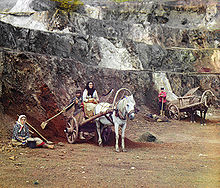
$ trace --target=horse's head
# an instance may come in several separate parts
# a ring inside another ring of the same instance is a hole
[[[130,120],[133,120],[135,116],[135,102],[132,94],[131,96],[127,96],[120,101],[118,105],[119,105],[119,109],[125,117],[127,115]]]

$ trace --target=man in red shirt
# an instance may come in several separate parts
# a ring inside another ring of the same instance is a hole
[[[166,100],[166,95],[167,97],[165,90],[164,92],[164,88],[161,88],[161,90],[158,96],[159,100],[159,105],[160,113],[161,117],[163,115],[165,115]]]

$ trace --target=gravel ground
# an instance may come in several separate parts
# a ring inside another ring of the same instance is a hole
[[[54,150],[45,149],[11,148],[7,139],[2,139],[0,145],[1,150],[0,155],[0,187],[31,187],[35,186],[44,187],[179,187],[205,187],[214,188],[220,186],[219,178],[220,140],[220,116],[212,116],[217,118],[210,118],[207,122],[207,126],[202,126],[198,123],[192,124],[187,120],[183,121],[157,122],[150,122],[145,119],[145,112],[137,114],[135,120],[128,122],[128,126],[126,132],[126,144],[128,152],[115,153],[114,148],[114,140],[112,140],[108,146],[102,147],[98,147],[93,141],[89,142],[79,142],[75,144],[70,144],[66,143],[62,146],[57,144]],[[159,141],[155,142],[139,143],[137,139],[145,132],[149,132],[156,136]]]

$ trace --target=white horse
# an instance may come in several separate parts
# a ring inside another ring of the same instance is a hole
[[[115,129],[116,143],[115,148],[118,153],[119,151],[118,141],[119,137],[119,126],[121,127],[122,133],[121,137],[122,137],[121,141],[122,151],[126,151],[124,142],[125,132],[127,121],[128,117],[130,120],[134,119],[135,113],[135,102],[133,96],[134,95],[128,96],[127,96],[118,102],[115,109],[113,109],[113,112],[100,117],[96,119],[95,118],[97,129],[98,137],[98,144],[101,145],[102,145],[101,130],[101,125],[102,127],[102,131],[104,127],[114,125]],[[104,112],[109,109],[111,108],[111,104],[107,103],[99,103],[95,108],[95,114],[99,114],[100,112]]]

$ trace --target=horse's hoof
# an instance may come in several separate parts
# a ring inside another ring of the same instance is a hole
[[[98,144],[101,148],[103,145],[103,143],[102,142],[98,142]]]
[[[127,150],[126,149],[122,149],[122,152],[127,152]]]
[[[118,149],[116,149],[115,152],[119,153],[121,151]]]

